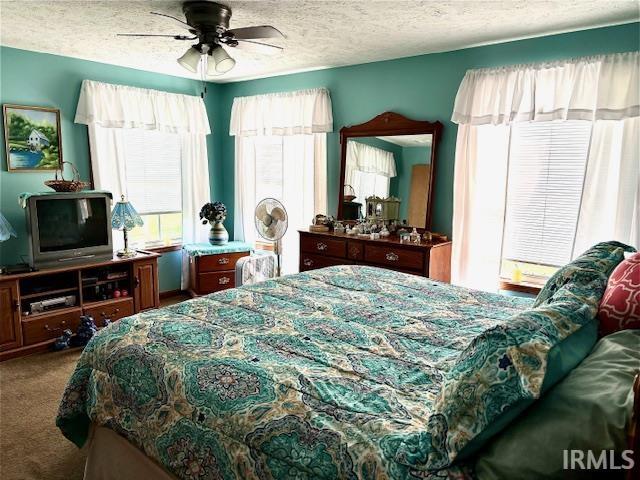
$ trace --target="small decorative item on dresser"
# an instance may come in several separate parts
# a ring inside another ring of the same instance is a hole
[[[345,202],[351,202],[356,198],[355,189],[350,185],[345,183],[344,188],[344,192],[343,197]]]
[[[310,231],[317,232],[326,232],[330,231],[334,221],[333,217],[327,216],[323,214],[317,214],[313,219],[310,227]]]
[[[133,206],[127,201],[125,201],[125,196],[121,194],[121,201],[117,202],[112,212],[112,216],[111,225],[113,229],[122,230],[124,235],[124,249],[117,252],[118,257],[128,258],[136,256],[136,251],[128,249],[128,236],[127,232],[137,226],[143,226],[144,224],[142,219]]]
[[[222,222],[226,219],[227,209],[226,207],[222,202],[216,201],[217,202],[205,204],[201,209],[199,216],[203,224],[211,223],[211,227],[209,235],[209,242],[213,245],[223,245],[227,244],[229,237],[228,233]]]

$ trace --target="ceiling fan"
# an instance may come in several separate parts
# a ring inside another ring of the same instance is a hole
[[[278,53],[284,49],[276,45],[255,41],[259,39],[285,38],[284,34],[274,27],[267,25],[230,29],[229,24],[232,14],[231,9],[224,5],[209,1],[196,0],[183,2],[182,8],[186,21],[167,14],[156,12],[149,12],[155,15],[171,18],[182,24],[188,31],[190,35],[180,34],[173,35],[163,34],[125,33],[118,36],[145,37],[167,37],[183,41],[196,41],[177,61],[184,68],[194,73],[198,71],[198,66],[202,61],[203,65],[201,72],[204,77],[219,76],[229,71],[234,67],[236,62],[227,52],[223,46],[245,49],[266,53]]]

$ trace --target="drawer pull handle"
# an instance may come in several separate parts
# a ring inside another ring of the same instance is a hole
[[[120,311],[119,307],[118,309],[117,307],[114,312],[114,314],[118,314]]]
[[[222,265],[227,264],[228,264],[230,260],[229,259],[228,257],[222,257],[218,259],[218,263]]]
[[[399,257],[396,253],[392,252],[388,252],[390,253],[386,253],[386,259],[389,261],[394,261],[392,262],[398,261]]]
[[[52,328],[47,324],[44,325],[44,330],[53,332],[62,330],[62,327],[64,327],[65,323],[66,322],[62,322],[60,326],[56,328]]]
[[[317,246],[317,250],[321,251],[325,251],[328,247],[327,244],[326,244],[322,242],[318,242],[316,246]]]
[[[218,282],[219,284],[224,285],[228,284],[230,282],[230,278],[228,277],[221,277]]]
[[[359,248],[355,247],[353,247],[350,249],[350,253],[351,257],[355,258],[359,256],[360,252]]]
[[[312,260],[308,258],[304,258],[303,260],[303,264],[308,267],[309,267],[313,265],[313,260]]]

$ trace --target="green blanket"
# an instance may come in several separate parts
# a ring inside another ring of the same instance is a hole
[[[57,422],[63,433],[80,447],[86,440],[90,422],[113,429],[178,477],[186,479],[305,478],[313,479],[358,478],[408,478],[410,469],[407,461],[398,461],[398,452],[428,429],[427,423],[444,380],[460,353],[481,333],[500,325],[532,304],[530,300],[468,290],[419,277],[370,267],[342,266],[303,273],[226,291],[126,318],[102,330],[87,346],[64,394]]]
[[[267,479],[303,478],[324,479],[385,479],[463,477],[470,472],[459,462],[468,458],[574,368],[588,354],[596,340],[596,312],[609,275],[630,247],[612,241],[596,245],[561,270],[546,285],[532,309],[528,300],[472,291],[414,276],[370,267],[340,266],[290,276],[216,294],[157,311],[151,311],[125,319],[103,330],[87,346],[64,394],[57,422],[65,435],[79,445],[84,444],[90,422],[112,428],[180,478]]]

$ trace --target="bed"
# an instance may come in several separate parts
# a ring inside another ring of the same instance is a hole
[[[197,298],[174,306],[129,317],[104,328],[86,347],[62,399],[57,422],[64,435],[77,445],[90,448],[86,479],[141,477],[138,468],[156,469],[155,478],[188,478],[315,478],[320,479],[473,477],[467,459],[577,365],[589,353],[596,340],[595,309],[615,260],[607,262],[613,250],[620,257],[620,246],[602,247],[586,260],[601,272],[572,274],[552,284],[535,309],[532,300],[469,290],[411,275],[365,266],[340,266],[307,272]],[[106,452],[117,452],[132,465],[110,474],[116,464]],[[563,294],[558,307],[548,299]],[[562,345],[571,347],[563,354],[553,347]],[[552,372],[552,360],[563,368]]]

